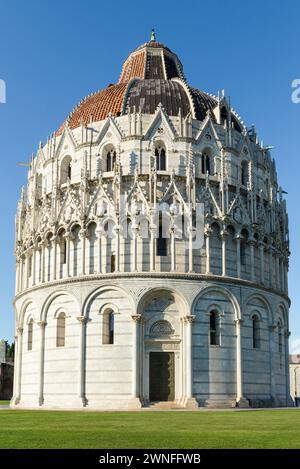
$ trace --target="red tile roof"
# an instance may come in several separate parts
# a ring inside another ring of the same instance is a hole
[[[116,85],[111,85],[104,89],[90,96],[77,106],[67,119],[70,128],[74,129],[80,126],[81,124],[86,125],[92,120],[94,122],[100,121],[106,118],[110,113],[114,116],[118,116],[121,112],[124,94],[128,83],[121,83]],[[66,124],[66,120],[57,132],[58,135],[62,133]]]

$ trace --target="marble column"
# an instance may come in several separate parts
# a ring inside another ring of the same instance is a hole
[[[243,237],[241,234],[237,234],[234,239],[236,243],[236,260],[237,264],[236,268],[237,272],[237,278],[241,278],[241,241]]]
[[[53,271],[52,276],[53,280],[56,280],[57,276],[57,252],[58,238],[57,236],[53,236],[51,239],[51,240],[53,247]]]
[[[188,230],[189,236],[189,273],[191,273],[194,271],[193,260],[193,242],[194,230],[192,226],[190,226]]]
[[[79,381],[78,394],[83,406],[87,406],[87,401],[85,393],[85,367],[86,345],[86,330],[87,318],[84,316],[78,316],[77,319],[79,323],[80,327],[80,346],[79,351],[80,349],[79,366]]]
[[[115,250],[116,254],[115,271],[118,272],[120,271],[120,226],[118,225],[114,227],[115,235]]]
[[[134,272],[137,271],[137,246],[138,232],[138,228],[137,226],[133,224],[132,226],[133,242],[133,254],[132,261],[133,261],[132,265],[132,269]]]
[[[211,274],[210,255],[210,240],[212,232],[213,231],[209,228],[206,228],[205,233],[205,241],[206,249],[205,247],[206,255],[206,275],[207,275]]]
[[[80,232],[81,241],[81,245],[82,249],[81,250],[82,254],[81,265],[81,275],[85,275],[86,273],[86,248],[87,230],[85,229],[81,229]]]
[[[226,240],[228,233],[226,230],[222,230],[220,234],[221,235],[222,249],[222,276],[226,276]]]
[[[274,324],[269,327],[269,342],[270,364],[270,389],[271,395],[272,405],[276,405],[276,373],[274,359],[275,356],[277,351],[276,348],[275,338],[274,337],[277,330],[277,326],[278,325]]]
[[[102,226],[99,225],[97,229],[98,249],[98,273],[102,273],[102,237],[103,231]]]
[[[17,335],[18,341],[17,339],[18,345],[17,366],[17,370],[16,374],[17,378],[16,393],[15,405],[19,404],[21,399],[21,388],[22,372],[22,368],[23,338],[23,328],[18,328],[17,331]]]
[[[18,349],[19,351],[19,344],[18,335],[17,333],[14,337],[15,341],[15,357],[16,357],[14,365],[14,369],[13,388],[13,395],[11,401],[14,404],[16,404],[17,391],[18,371],[18,358],[19,354]]]
[[[140,352],[139,345],[139,327],[141,320],[141,315],[139,314],[132,315],[133,322],[132,349],[132,398],[139,399],[139,391],[138,387],[139,379],[139,367],[138,369]]]
[[[40,326],[40,346],[39,367],[39,405],[42,406],[44,402],[44,370],[45,348],[45,329],[47,324],[45,321],[42,321],[38,322],[38,326]]]
[[[33,248],[32,266],[32,286],[35,286],[36,282],[36,247]]]
[[[170,231],[170,235],[171,253],[171,270],[172,272],[176,271],[176,261],[175,244],[175,236],[174,227],[172,227]]]
[[[27,289],[29,285],[29,252],[28,249],[25,255],[25,289]]]
[[[193,396],[193,354],[192,331],[192,324],[196,317],[196,316],[192,315],[184,316],[185,332],[185,350],[186,362],[185,364],[186,368],[185,372],[186,378],[186,383],[185,387],[186,391],[185,402],[185,407],[198,407],[198,404],[196,400]]]
[[[155,234],[156,230],[155,227],[151,226],[150,227],[149,229],[150,233],[150,250],[149,248],[150,254],[150,271],[155,271],[155,241],[156,243]]]
[[[255,254],[254,250],[256,243],[255,239],[254,238],[250,238],[248,242],[250,247],[250,261],[251,277],[250,277],[253,282],[255,281]]]
[[[238,407],[249,407],[249,403],[247,399],[244,398],[243,393],[243,378],[242,355],[242,339],[241,337],[242,333],[241,329],[243,321],[242,319],[235,320],[236,328],[236,402]]]
[[[41,283],[44,283],[45,281],[45,246],[46,241],[43,241],[41,247]]]
[[[265,278],[265,267],[264,252],[265,246],[263,241],[260,241],[259,245],[260,257],[260,280],[262,284],[264,284]]]
[[[66,232],[64,236],[66,241],[66,276],[69,277],[70,277],[70,249],[71,233],[67,232]]]

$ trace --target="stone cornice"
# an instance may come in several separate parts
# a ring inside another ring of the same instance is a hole
[[[36,285],[25,290],[15,296],[13,303],[15,305],[16,301],[29,293],[54,286],[86,282],[91,282],[97,280],[107,281],[120,279],[143,278],[164,279],[200,281],[208,281],[212,283],[218,283],[235,286],[243,286],[251,288],[255,288],[261,291],[277,295],[289,303],[290,307],[291,302],[289,297],[281,292],[271,288],[265,287],[255,282],[231,277],[226,277],[214,275],[209,275],[197,273],[158,272],[114,272],[116,273],[94,274],[65,278]]]

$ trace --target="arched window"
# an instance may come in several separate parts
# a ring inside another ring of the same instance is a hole
[[[165,237],[163,231],[163,219],[161,211],[159,214],[159,231],[156,245],[157,247],[157,256],[164,257],[162,256],[167,256],[168,245],[167,240],[168,242],[168,238]]]
[[[111,172],[109,171],[113,171],[115,166],[116,160],[116,151],[113,149],[112,149],[108,151],[106,157],[106,171]]]
[[[56,342],[56,346],[59,347],[64,347],[65,345],[65,336],[66,328],[65,330],[66,320],[66,316],[64,312],[62,312],[58,315],[57,320],[57,327]]]
[[[29,323],[28,324],[28,335],[27,346],[27,350],[30,351],[32,350],[33,342],[33,319],[30,319]]]
[[[71,164],[72,160],[71,156],[67,156],[62,160],[60,170],[60,180],[61,184],[65,184],[68,180],[71,180],[72,172],[72,168]]]
[[[111,257],[111,272],[115,272],[115,262],[116,258],[115,254],[112,254]]]
[[[252,316],[252,342],[253,348],[257,348],[256,349],[260,348],[260,337],[259,322],[259,318],[256,314]]]
[[[248,233],[246,230],[242,230],[241,233],[242,236],[240,244],[240,262],[242,266],[246,265],[247,261],[247,249]]]
[[[66,239],[64,238],[62,238],[60,245],[60,254],[61,264],[66,264],[66,250],[67,252],[66,243]]]
[[[248,180],[248,163],[247,161],[243,161],[241,165],[241,183],[242,185],[247,186]]]
[[[113,311],[108,311],[110,312],[105,312],[103,315],[103,344],[114,344],[114,317],[115,315]]]
[[[209,327],[210,341],[210,345],[220,345],[219,323],[219,317],[217,312],[215,311],[211,311],[209,315],[210,323]]]
[[[210,149],[204,149],[202,153],[202,173],[211,175],[212,173],[211,154],[211,153]]]
[[[162,171],[166,170],[166,151],[164,147],[162,146],[157,146],[155,149],[156,165],[156,169]]]

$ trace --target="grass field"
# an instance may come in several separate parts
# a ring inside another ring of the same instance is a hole
[[[265,410],[233,412],[229,411],[215,412],[181,412],[77,412],[0,410],[0,448],[300,448],[300,411],[296,409],[290,410]]]
[[[10,401],[8,400],[0,400],[0,405],[9,405]]]

